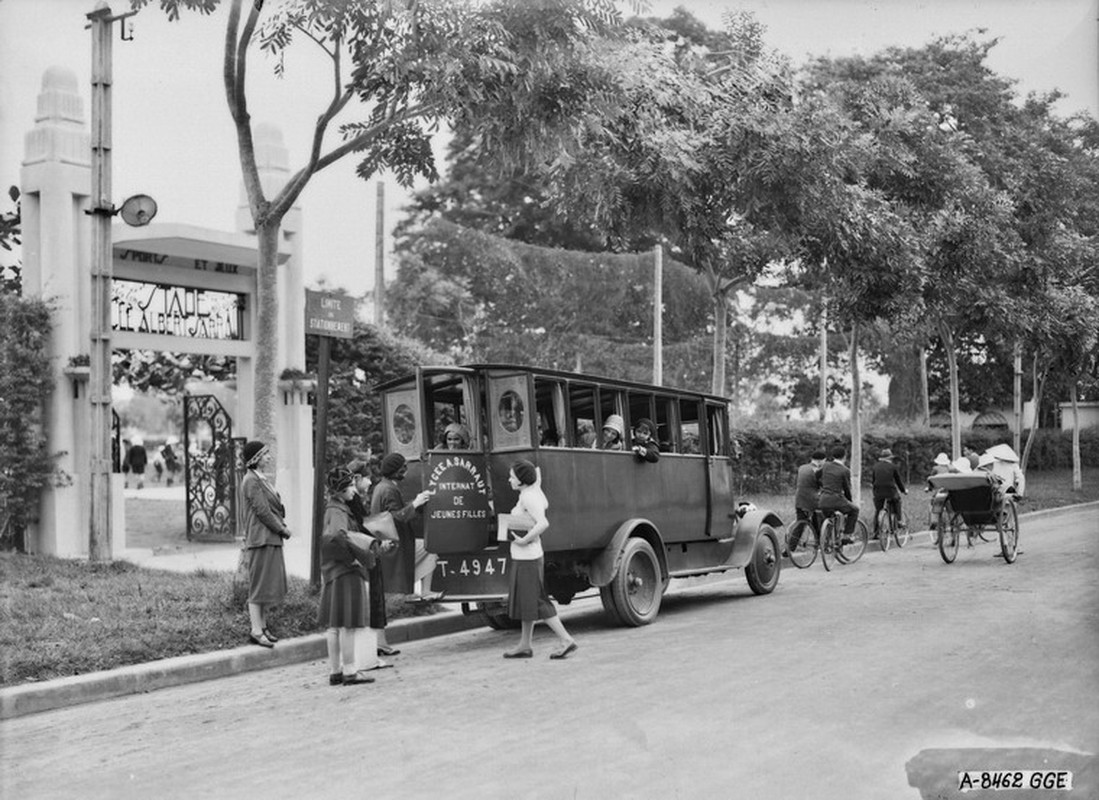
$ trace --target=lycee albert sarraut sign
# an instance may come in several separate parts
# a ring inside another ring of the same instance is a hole
[[[354,300],[350,297],[321,292],[306,290],[305,310],[305,334],[342,338],[353,338]]]

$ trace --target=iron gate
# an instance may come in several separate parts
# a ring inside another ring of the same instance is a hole
[[[214,395],[189,395],[184,398],[184,461],[186,494],[187,540],[216,541],[231,541],[236,537],[237,478],[240,473],[244,438],[233,438],[231,418]]]

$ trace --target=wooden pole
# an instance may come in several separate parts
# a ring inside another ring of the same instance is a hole
[[[313,525],[312,534],[310,583],[315,588],[320,586],[320,548],[323,525],[325,498],[327,423],[328,383],[330,360],[331,337],[319,336],[319,349],[318,379],[316,395],[317,404],[314,449]]]
[[[662,286],[663,282],[662,271],[662,246],[658,244],[653,247],[654,264],[653,335],[653,383],[658,386],[662,385],[663,362],[662,355]]]
[[[100,3],[95,11],[87,15],[92,33],[91,106],[91,269],[90,298],[91,302],[89,399],[91,410],[89,559],[94,562],[112,560],[110,485],[111,473],[111,351],[112,236],[111,231],[112,206],[111,117],[112,48],[111,36],[114,19],[108,6]]]

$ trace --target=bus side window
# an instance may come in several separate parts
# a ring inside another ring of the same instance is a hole
[[[566,430],[566,420],[564,394],[564,387],[561,381],[535,378],[535,393],[537,432],[540,446],[551,447],[568,446],[564,434]]]
[[[619,390],[604,389],[599,390],[600,412],[598,426],[600,430],[596,433],[601,433],[603,426],[611,415],[624,416],[625,410],[624,393]],[[623,439],[623,448],[625,447],[629,431],[625,428]]]
[[[698,401],[681,400],[679,404],[679,446],[677,452],[690,455],[696,455],[701,454],[699,415]]]
[[[725,409],[719,406],[707,404],[707,426],[710,447],[709,451],[711,455],[719,455],[724,456],[728,455],[728,440]]]
[[[590,385],[572,383],[569,388],[569,415],[574,425],[573,436],[573,446],[579,448],[592,448],[596,440],[598,433],[596,429],[595,387]]]
[[[640,419],[645,418],[655,423],[655,418],[653,410],[653,395],[634,392],[628,392],[628,401],[629,415],[626,426],[631,433],[636,427]],[[659,442],[659,434],[655,431],[654,436]]]
[[[655,415],[654,422],[657,428],[656,437],[660,452],[677,452],[677,442],[679,430],[676,420],[676,404],[673,399],[664,397],[657,397],[655,401]]]

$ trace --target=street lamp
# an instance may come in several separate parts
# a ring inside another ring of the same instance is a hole
[[[101,1],[87,16],[92,35],[91,154],[91,207],[88,212],[93,218],[91,228],[91,337],[89,391],[91,411],[89,560],[106,562],[112,558],[110,488],[112,463],[111,376],[111,329],[112,259],[111,217],[122,211],[124,219],[132,218],[145,225],[155,212],[155,202],[145,196],[149,203],[131,198],[118,210],[111,203],[111,143],[112,25],[135,15],[136,11],[113,15],[108,5]],[[122,27],[122,39],[128,41],[125,21]]]

